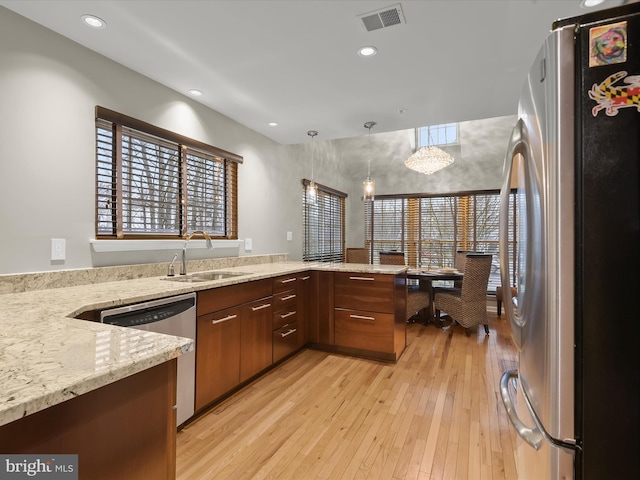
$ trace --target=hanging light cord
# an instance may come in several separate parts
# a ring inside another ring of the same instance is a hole
[[[313,151],[313,147],[311,147],[312,149],[311,153],[312,161],[311,181],[313,181],[314,175],[314,158],[315,156]],[[313,130],[309,130],[307,133],[312,139],[312,145],[316,135],[318,135],[318,131]]]
[[[371,149],[370,145],[371,145],[370,135],[371,133],[371,128],[375,126],[377,122],[365,122],[364,127],[368,129],[369,133],[368,135],[369,139],[368,138],[369,149]],[[371,156],[371,152],[369,152],[368,159],[368,173],[367,178],[370,179],[370,170]]]

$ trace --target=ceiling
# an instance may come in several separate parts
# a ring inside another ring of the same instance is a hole
[[[114,1],[0,0],[0,4],[109,58],[183,94],[190,89],[200,89],[204,95],[193,99],[282,144],[308,142],[307,129],[319,130],[318,140],[367,135],[363,122],[376,121],[372,134],[433,124],[481,119],[515,114],[518,95],[530,65],[554,20],[586,13],[577,0],[480,0],[322,1],[214,0]],[[368,32],[358,16],[399,4],[405,22]],[[81,23],[82,14],[94,14],[107,22],[107,28],[94,30]],[[376,56],[365,58],[358,55],[357,48],[371,44],[379,50]],[[625,0],[607,0],[599,9],[622,4]]]

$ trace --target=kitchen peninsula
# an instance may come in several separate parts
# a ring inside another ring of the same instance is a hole
[[[104,478],[113,478],[115,462],[119,473],[135,479],[153,465],[160,478],[172,478],[175,474],[175,373],[177,357],[193,348],[194,342],[188,339],[111,326],[81,319],[98,310],[191,292],[204,292],[308,271],[314,280],[309,293],[309,316],[304,338],[298,343],[332,351],[395,361],[405,348],[404,314],[406,298],[406,267],[347,264],[314,264],[288,261],[287,255],[276,255],[199,261],[189,265],[189,271],[224,269],[241,275],[218,280],[194,283],[165,280],[163,275],[166,265],[119,267],[73,272],[0,276],[0,389],[0,452],[57,453],[50,449],[72,439],[64,453],[79,453],[80,469],[103,472]],[[386,302],[368,303],[362,287],[354,286],[348,296],[342,282],[365,277],[367,284],[375,285],[374,292],[390,296]],[[372,324],[371,343],[361,341]],[[334,281],[340,284],[341,295],[333,295]],[[148,450],[138,446],[148,440]],[[68,286],[51,288],[55,284]],[[134,430],[117,432],[121,428]]]

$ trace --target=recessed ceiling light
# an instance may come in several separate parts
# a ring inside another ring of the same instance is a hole
[[[195,96],[200,96],[204,93],[203,92],[197,89],[189,89],[188,92],[190,95]]]
[[[95,15],[90,15],[86,14],[88,15],[82,15],[81,20],[87,25],[93,28],[100,29],[102,29],[106,27],[106,22],[98,17],[94,16]]]
[[[365,47],[361,47],[358,51],[358,55],[366,57],[375,55],[377,52],[377,48],[373,46],[363,46]]]
[[[581,2],[581,6],[585,8],[589,8],[594,7],[603,3],[606,0],[582,0]]]
[[[278,126],[278,123],[276,122],[269,122],[268,125],[273,127]]]

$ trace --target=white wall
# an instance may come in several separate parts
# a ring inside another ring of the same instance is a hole
[[[363,126],[363,137],[322,141],[322,131],[314,141],[295,145],[281,145],[196,102],[9,11],[0,6],[0,274],[169,261],[176,251],[94,253],[89,243],[94,237],[94,182],[95,155],[94,108],[99,105],[243,156],[245,162],[239,166],[239,239],[253,238],[253,251],[235,250],[189,251],[190,258],[250,254],[289,253],[292,260],[302,259],[302,231],[301,178],[311,178],[310,158],[314,158],[314,181],[347,193],[347,247],[364,244],[362,186],[369,157],[377,193],[430,193],[493,188],[499,188],[506,143],[514,120],[510,117],[461,124],[462,151],[457,153],[454,165],[429,177],[406,169],[402,162],[411,154],[411,131],[372,134],[370,138]],[[66,261],[50,261],[50,238],[66,238]],[[293,241],[286,241],[287,231],[293,232]],[[303,133],[315,126],[300,126]]]
[[[103,57],[0,6],[0,204],[1,247],[0,252],[0,273],[15,273],[86,267],[108,264],[144,263],[170,260],[174,251],[95,254],[88,243],[94,236],[95,105],[99,105],[243,156],[245,161],[239,168],[239,238],[253,237],[253,250],[249,254],[290,253],[293,258],[301,258],[301,219],[300,198],[302,166],[289,149],[180,94]],[[66,238],[66,261],[50,261],[50,238]],[[294,242],[286,242],[286,231],[293,231]]]

